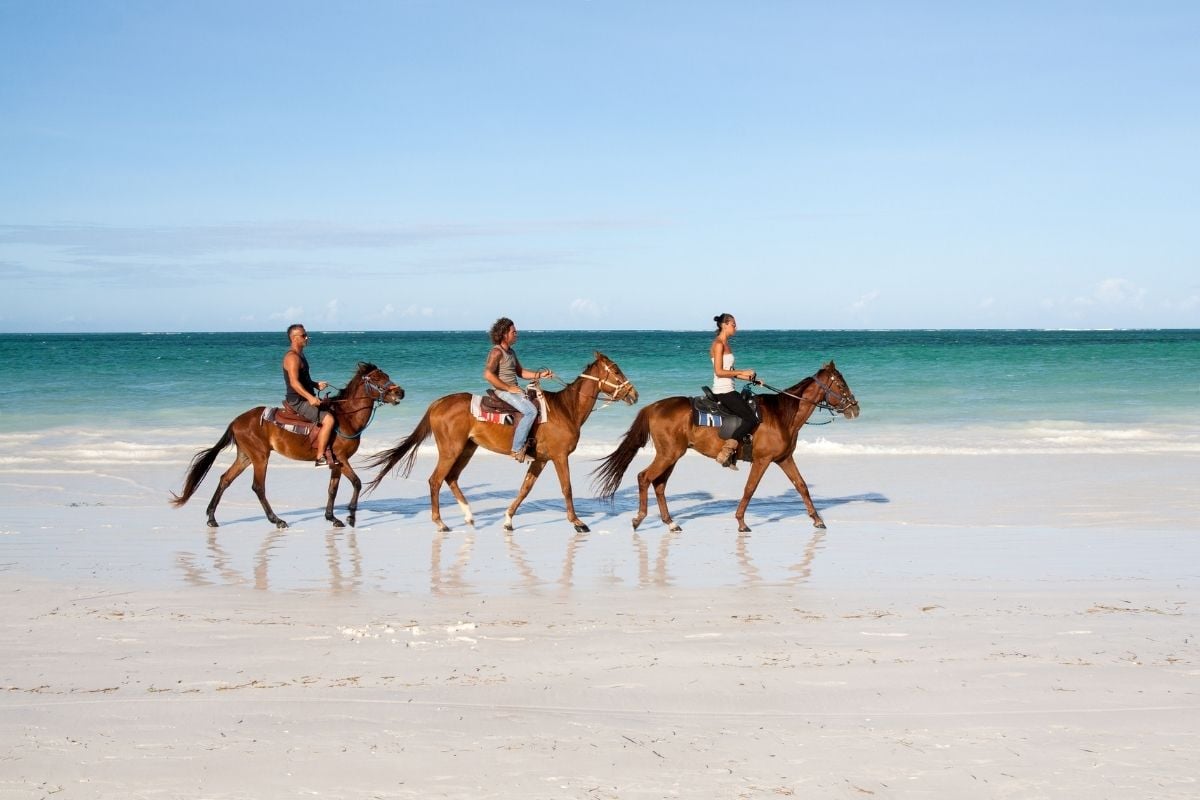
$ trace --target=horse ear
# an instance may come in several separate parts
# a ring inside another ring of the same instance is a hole
[[[594,356],[597,361],[603,359],[607,360],[607,357],[603,354],[599,350],[594,351]]]

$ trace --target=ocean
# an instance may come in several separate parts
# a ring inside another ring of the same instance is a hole
[[[862,416],[851,422],[819,415],[801,431],[798,451],[848,456],[997,453],[1200,453],[1200,330],[1039,331],[1035,330],[741,330],[733,341],[738,366],[754,368],[768,384],[784,389],[833,359],[860,401]],[[182,472],[193,451],[211,445],[233,417],[252,406],[278,403],[284,390],[280,362],[288,342],[280,333],[0,334],[0,468],[114,460],[160,464]],[[482,365],[489,343],[485,332],[323,332],[312,328],[308,355],[314,377],[343,386],[360,360],[376,363],[407,391],[399,407],[382,407],[364,437],[364,454],[392,445],[415,425],[430,401],[446,393],[483,390]],[[639,390],[642,405],[668,395],[695,394],[712,379],[707,354],[711,331],[522,331],[516,348],[526,368],[548,367],[569,381],[601,351],[616,361]],[[615,404],[598,408],[587,423],[577,457],[596,458],[610,451],[639,408]]]

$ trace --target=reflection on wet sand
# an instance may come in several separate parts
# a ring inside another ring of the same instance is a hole
[[[764,512],[778,516],[783,526],[731,536],[728,530],[670,531],[666,528],[634,531],[569,532],[556,527],[519,529],[504,533],[497,524],[456,531],[430,533],[428,573],[408,557],[424,537],[405,525],[400,531],[388,526],[323,530],[318,533],[271,528],[254,548],[243,533],[226,533],[224,528],[206,529],[203,551],[175,553],[175,564],[185,584],[196,586],[251,586],[259,591],[322,588],[334,594],[353,593],[368,587],[433,595],[517,591],[538,593],[553,585],[565,591],[580,585],[628,585],[643,589],[715,585],[799,585],[810,580],[827,532],[813,528],[801,552],[796,552],[796,530],[768,500]],[[725,514],[727,501],[718,506],[705,496],[696,496],[700,504],[683,513]],[[825,504],[869,500],[862,497],[834,499]]]
[[[193,586],[225,585],[230,586],[252,585],[257,590],[271,589],[270,572],[273,558],[277,556],[288,537],[287,531],[276,529],[267,534],[254,552],[249,577],[234,566],[235,558],[220,543],[219,528],[208,529],[206,540],[206,559],[189,552],[176,553],[176,563],[180,570],[185,584]],[[324,536],[324,562],[329,574],[328,589],[333,594],[357,591],[363,585],[364,559],[359,545],[357,532],[352,529],[330,529]],[[343,543],[347,552],[344,559],[341,551]],[[348,570],[342,566],[348,564]]]
[[[825,538],[826,529],[814,529],[808,543],[804,549],[802,559],[788,568],[791,575],[784,583],[794,585],[805,583],[811,578],[812,566]],[[744,531],[737,536],[736,554],[741,573],[747,586],[763,584],[760,570],[750,556],[749,542],[752,534]]]
[[[435,533],[431,549],[430,572],[430,590],[432,594],[461,593],[469,587],[462,577],[466,567],[470,561],[475,542],[476,531],[472,528],[464,538],[458,550],[455,561],[446,572],[442,568],[442,549],[444,541],[449,534],[442,532]]]
[[[796,562],[784,567],[777,554],[779,542],[759,533],[763,553],[755,561],[754,533],[737,534],[731,554],[708,536],[705,541],[684,532],[630,532],[627,547],[621,534],[609,534],[596,541],[591,533],[577,532],[560,537],[495,531],[496,540],[488,540],[489,531],[439,532],[431,534],[427,574],[402,556],[415,543],[390,533],[364,534],[352,529],[332,529],[322,532],[319,539],[273,529],[253,548],[240,556],[246,567],[238,568],[238,538],[231,534],[223,545],[222,533],[214,529],[207,532],[205,549],[201,553],[177,552],[174,561],[184,584],[195,586],[250,586],[257,590],[321,588],[333,594],[353,593],[365,589],[369,572],[382,589],[421,593],[423,585],[432,595],[458,595],[475,592],[520,591],[536,595],[552,585],[564,590],[591,583],[614,585],[625,583],[638,588],[668,588],[715,581],[722,585],[798,585],[810,580],[816,558],[823,548],[827,532],[814,529]],[[694,561],[699,548],[714,548],[681,574],[672,561],[673,549],[683,547],[686,561]],[[552,555],[561,546],[561,559]],[[591,551],[594,561],[584,555]]]

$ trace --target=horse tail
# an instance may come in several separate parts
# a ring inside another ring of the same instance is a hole
[[[365,466],[369,468],[383,466],[375,478],[365,486],[365,493],[369,493],[376,489],[389,472],[407,455],[402,471],[404,476],[408,477],[415,463],[418,452],[418,446],[430,436],[432,431],[430,409],[425,414],[412,432],[393,448],[379,452],[366,460]]]
[[[594,476],[592,483],[593,491],[599,499],[611,502],[628,467],[639,450],[646,445],[649,438],[649,407],[644,407],[637,415],[616,449],[601,461],[601,465],[590,474]]]
[[[195,492],[208,474],[221,451],[227,448],[234,440],[232,422],[217,443],[209,448],[198,451],[194,457],[187,471],[183,488],[180,494],[171,493],[170,505],[177,508],[183,506]]]

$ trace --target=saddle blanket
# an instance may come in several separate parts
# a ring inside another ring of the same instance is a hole
[[[482,407],[482,396],[478,395],[472,395],[470,405],[470,410],[473,417],[478,420],[505,425],[514,425],[514,415],[510,413],[506,413],[491,411],[485,411]]]
[[[302,435],[310,435],[316,426],[288,410],[277,407],[266,407],[262,413],[261,422],[269,422],[286,431]]]
[[[517,412],[510,406],[492,394],[485,396],[472,394],[470,404],[470,411],[473,417],[482,421],[506,425],[514,425]],[[538,417],[536,422],[545,422],[548,417],[547,405],[544,396],[539,394],[534,397],[531,392],[531,398],[538,407]],[[510,409],[506,411],[496,410],[498,406]]]

